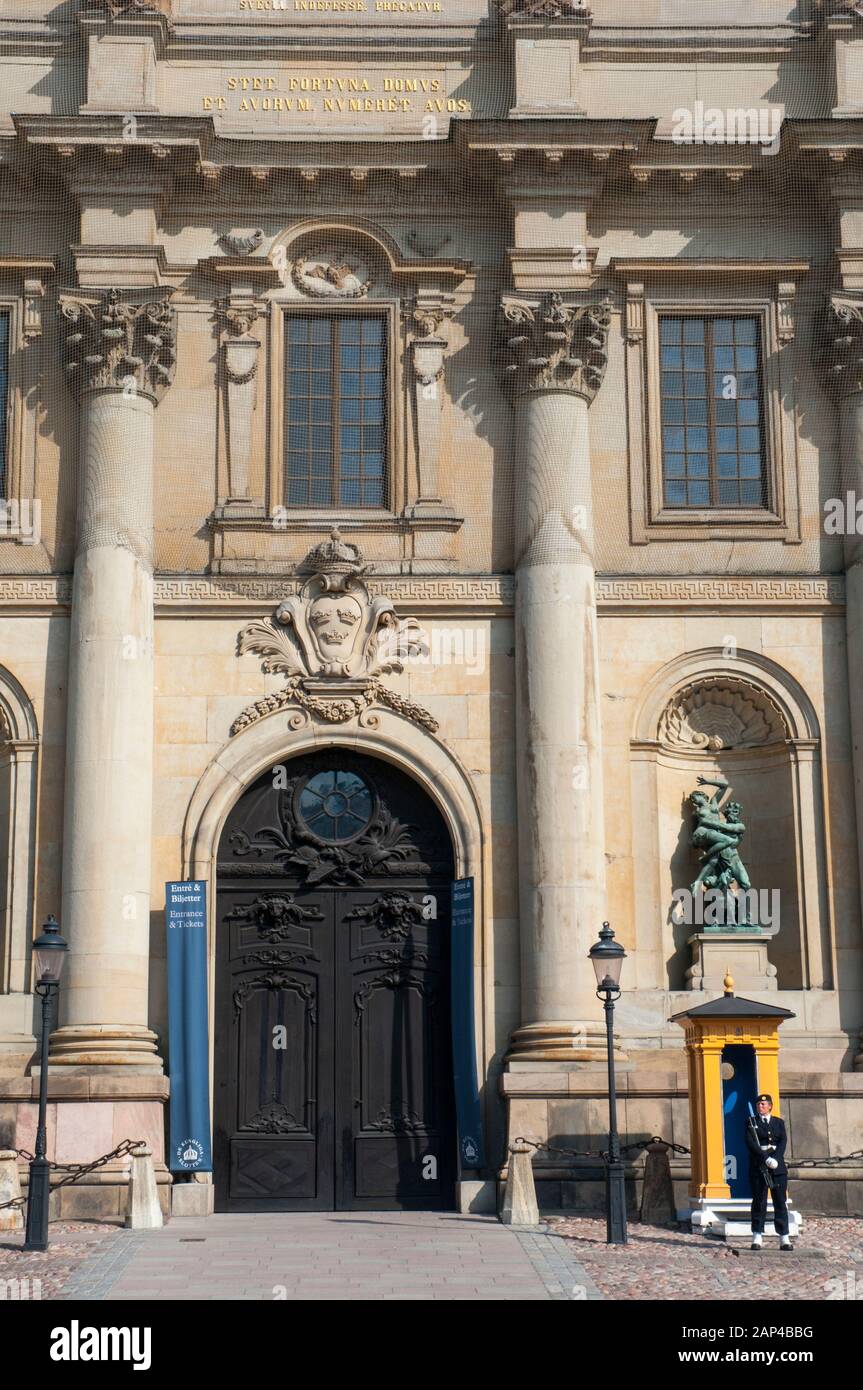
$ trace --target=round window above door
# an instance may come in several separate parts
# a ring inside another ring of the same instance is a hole
[[[346,842],[361,834],[370,823],[374,810],[374,796],[368,784],[355,772],[342,769],[333,769],[317,773],[308,778],[298,791],[296,806],[298,817],[317,838],[333,843]]]

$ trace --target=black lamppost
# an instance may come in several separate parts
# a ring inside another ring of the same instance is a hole
[[[40,1053],[40,1086],[38,1122],[35,1145],[35,1156],[30,1165],[25,1242],[23,1248],[28,1251],[48,1249],[48,1235],[50,1187],[50,1166],[46,1156],[46,1119],[48,1084],[48,1042],[51,1029],[52,999],[57,994],[68,943],[59,935],[59,928],[54,916],[50,914],[33,946],[35,959],[36,991],[42,998],[42,1027]]]
[[[609,1108],[609,1142],[606,1183],[607,1243],[627,1244],[626,1205],[624,1166],[621,1161],[616,1116],[616,1098],[613,1027],[614,1001],[620,997],[619,979],[625,952],[621,944],[616,941],[609,923],[605,922],[599,934],[599,939],[591,948],[589,954],[595,970],[597,982],[597,998],[603,999],[606,1020]]]

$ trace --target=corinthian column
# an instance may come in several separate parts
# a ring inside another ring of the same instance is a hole
[[[567,305],[558,294],[548,294],[538,303],[510,299],[503,303],[505,369],[515,406],[516,713],[522,1024],[513,1035],[513,1053],[526,1059],[589,1060],[604,1047],[604,1027],[597,1020],[594,974],[587,953],[606,914],[593,511],[587,410],[605,375],[609,304]]]
[[[863,292],[846,292],[834,295],[829,302],[820,334],[816,334],[821,366],[827,386],[836,401],[839,414],[839,436],[842,515],[844,519],[844,564],[846,580],[846,635],[858,854],[861,902],[863,898],[863,700],[860,693],[863,688],[863,537],[856,529],[863,524],[858,518],[857,504],[863,501]],[[830,517],[825,519],[825,530],[831,531]],[[825,983],[814,979],[813,985]]]
[[[153,743],[153,432],[155,405],[174,372],[175,315],[166,297],[146,299],[147,291],[119,291],[68,294],[60,300],[66,327],[64,347],[68,381],[81,401],[76,549],[70,639],[64,820],[62,924],[71,949],[62,994],[66,1021],[50,1040],[53,1064],[162,1066],[156,1054],[156,1036],[147,1028]]]

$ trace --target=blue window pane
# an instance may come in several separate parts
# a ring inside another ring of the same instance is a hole
[[[741,451],[753,452],[760,449],[760,431],[756,428],[744,428],[740,430],[739,439],[739,447]]]
[[[363,439],[366,450],[383,450],[384,446],[384,430],[382,424],[370,424],[366,423],[363,428]]]
[[[740,456],[740,473],[742,477],[749,478],[761,478],[761,457],[757,454],[744,454]]]
[[[288,339],[290,343],[307,342],[309,337],[309,320],[301,318],[289,317],[288,324]]]
[[[346,398],[341,401],[342,418],[346,421],[358,421],[360,418],[360,401],[357,399]]]
[[[737,454],[719,454],[717,457],[717,472],[719,477],[736,477],[738,470]]]
[[[716,399],[736,400],[740,393],[739,378],[735,372],[714,374],[714,395]]]
[[[665,458],[664,465],[666,477],[681,478],[685,476],[685,456],[682,454],[668,454]]]
[[[741,424],[756,424],[759,420],[759,404],[757,399],[745,399],[739,401],[737,405],[738,419]]]
[[[716,446],[718,450],[729,451],[734,451],[738,448],[737,439],[737,432],[735,428],[718,427],[716,433]]]
[[[288,420],[291,422],[305,422],[308,418],[308,402],[303,399],[292,398],[288,400],[287,404],[288,410]]]
[[[361,336],[361,319],[346,319],[341,319],[340,328],[340,337],[342,344],[349,343],[359,343]]]
[[[311,389],[313,394],[317,396],[329,396],[332,392],[332,378],[330,373],[317,372],[312,374],[311,379]]]
[[[363,400],[363,420],[380,421],[383,417],[383,402],[379,399]]]
[[[331,471],[330,457],[328,453],[313,453],[310,457],[310,466],[312,475],[317,478],[329,478]]]
[[[311,444],[314,449],[329,449],[331,442],[331,426],[327,425],[317,425],[312,427],[311,432]]]
[[[661,318],[660,325],[661,339],[662,343],[679,343],[681,335],[681,320],[673,318]]]
[[[381,343],[383,340],[383,321],[379,318],[365,318],[362,322],[363,327],[362,338],[365,343]]]
[[[309,430],[307,424],[291,423],[289,425],[288,440],[289,446],[299,449],[303,449],[308,446],[309,438]]]
[[[738,346],[736,353],[736,365],[739,370],[754,371],[757,367],[757,355],[755,347],[742,347]]]
[[[330,321],[317,315],[311,322],[311,330],[310,335],[312,343],[329,343],[331,340],[331,325]]]
[[[340,388],[344,396],[357,397],[360,393],[360,377],[358,373],[350,372],[342,372],[340,379]]]
[[[662,389],[663,395],[674,397],[680,397],[683,393],[683,379],[681,374],[674,372],[662,372]]]
[[[309,505],[326,507],[331,505],[331,499],[332,495],[330,483],[326,480],[316,478],[311,481],[310,490]]]
[[[700,343],[704,342],[705,330],[705,325],[703,320],[695,318],[688,318],[683,320],[683,337],[684,343]]]
[[[726,425],[736,423],[738,412],[737,402],[734,400],[725,400],[721,399],[716,401],[715,411],[716,415],[716,420],[718,425]]]
[[[722,371],[732,371],[735,367],[735,356],[733,347],[724,347],[716,346],[714,352],[714,363],[715,369]]]
[[[379,370],[382,365],[382,350],[380,346],[368,346],[364,345],[362,352],[362,363],[364,369],[375,369]]]
[[[743,481],[740,485],[740,493],[741,501],[744,505],[763,506],[763,490],[761,482]]]
[[[311,419],[316,422],[324,422],[331,420],[332,406],[332,401],[328,399],[314,399],[310,402],[311,414]]]
[[[738,375],[738,395],[741,397],[756,397],[758,392],[758,382],[757,373],[753,372],[743,372]]]
[[[661,366],[666,369],[680,369],[682,366],[682,353],[680,347],[676,346],[663,346],[661,349]]]
[[[382,481],[371,480],[364,485],[362,502],[364,506],[382,507],[384,503],[383,485]]]
[[[368,453],[365,457],[365,470],[366,476],[375,478],[383,475],[384,463],[384,458],[382,453]]]
[[[705,453],[693,453],[688,456],[687,463],[687,470],[690,478],[707,478],[709,475],[709,456]]]
[[[686,433],[686,446],[689,451],[694,450],[703,451],[708,449],[708,431],[704,428],[687,428]]]
[[[734,340],[734,321],[729,319],[715,319],[713,322],[713,330],[714,342],[717,344],[731,344]]]
[[[738,486],[736,482],[720,481],[718,485],[718,500],[720,505],[738,505],[739,499]]]
[[[663,432],[663,440],[664,448],[669,451],[681,451],[685,448],[684,441],[684,430],[681,428],[665,428]]]
[[[689,505],[696,506],[705,506],[709,505],[709,484],[706,482],[694,482],[689,484],[688,489],[688,499]]]
[[[342,454],[341,462],[342,472],[345,477],[359,477],[360,473],[360,456],[357,454]]]
[[[668,505],[686,505],[686,486],[685,482],[678,482],[666,481],[666,501]]]
[[[684,367],[690,369],[698,369],[703,370],[705,365],[704,356],[704,350],[703,346],[687,346],[684,350]]]
[[[343,425],[341,429],[341,447],[345,450],[359,450],[361,446],[361,427],[358,425]]]
[[[707,380],[706,375],[702,373],[687,372],[684,374],[685,390],[686,397],[706,397],[706,384]]]
[[[289,376],[288,388],[292,396],[305,396],[307,389],[307,383],[308,379],[305,373],[292,371]]]
[[[686,407],[686,415],[687,423],[692,424],[706,424],[708,419],[707,404],[706,399],[688,400]]]
[[[289,482],[288,493],[288,501],[290,506],[305,506],[308,502],[308,493],[307,484],[304,479],[291,478]]]
[[[684,404],[683,400],[664,400],[662,406],[662,418],[664,423],[669,424],[683,423],[684,419]]]
[[[735,321],[735,338],[738,343],[753,344],[757,344],[757,321],[753,318],[742,318]]]
[[[311,365],[316,368],[329,368],[331,360],[331,354],[329,344],[324,345],[316,345],[311,347]]]
[[[361,485],[359,481],[343,480],[341,486],[341,499],[343,504],[348,505],[360,505],[361,499]]]
[[[360,350],[359,346],[352,347],[342,346],[340,358],[341,368],[348,369],[358,370],[360,366]]]

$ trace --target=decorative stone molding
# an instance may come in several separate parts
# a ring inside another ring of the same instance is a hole
[[[845,583],[843,576],[700,576],[682,577],[646,576],[642,577],[598,577],[596,583],[597,602],[600,607],[636,607],[651,608],[685,606],[688,612],[694,607],[740,606],[805,608],[845,607]]]
[[[299,570],[310,575],[297,593],[281,602],[273,617],[251,623],[238,634],[238,655],[253,651],[263,656],[262,669],[268,673],[280,672],[289,679],[285,689],[256,703],[240,715],[232,729],[232,735],[271,711],[295,703],[322,721],[340,723],[361,715],[372,703],[383,703],[434,731],[438,725],[425,710],[379,684],[380,675],[404,670],[402,657],[428,654],[415,619],[399,619],[389,597],[372,597],[362,577],[368,568],[358,547],[343,541],[337,529],[329,539],[311,550]]]
[[[452,508],[444,505],[440,485],[440,463],[444,390],[439,384],[444,379],[448,336],[447,325],[454,312],[454,300],[451,294],[425,292],[408,301],[405,317],[414,378],[414,399],[418,472],[418,498],[412,509],[413,514],[452,514]]]
[[[69,291],[60,295],[60,310],[69,327],[63,340],[67,382],[78,395],[99,390],[123,391],[142,395],[158,403],[173,378],[176,359],[176,312],[170,302],[170,293],[141,301],[141,290]]]
[[[222,331],[222,360],[224,373],[225,437],[228,468],[228,505],[239,503],[248,507],[252,502],[249,491],[249,483],[252,453],[252,432],[256,395],[255,379],[257,375],[261,342],[251,334],[252,325],[266,313],[252,302],[240,297],[233,301],[229,297],[218,302],[214,316]]]
[[[503,18],[540,19],[588,20],[592,18],[592,12],[584,0],[500,0],[499,10]]]
[[[781,710],[765,692],[743,680],[725,676],[703,678],[684,687],[676,692],[661,715],[657,737],[660,744],[675,751],[710,752],[753,747],[785,741],[790,734]]]
[[[249,235],[233,234],[223,234],[218,239],[218,243],[226,255],[237,257],[248,257],[258,250],[264,239],[263,229],[258,228]]]
[[[91,10],[107,12],[110,18],[151,14],[162,15],[166,17],[170,16],[170,0],[86,0]]]
[[[580,305],[566,304],[559,292],[554,291],[533,302],[506,297],[501,304],[502,375],[504,383],[516,395],[531,391],[561,391],[582,396],[589,402],[593,400],[603,380],[607,363],[607,343],[612,313],[610,298]]]
[[[827,304],[821,322],[814,335],[815,360],[828,390],[839,397],[863,391],[863,295],[853,296],[847,292],[841,295],[833,294]]]
[[[372,284],[367,263],[352,256],[347,256],[340,250],[328,249],[317,255],[296,259],[292,265],[292,278],[295,285],[304,294],[314,297],[353,299],[365,298]]]

